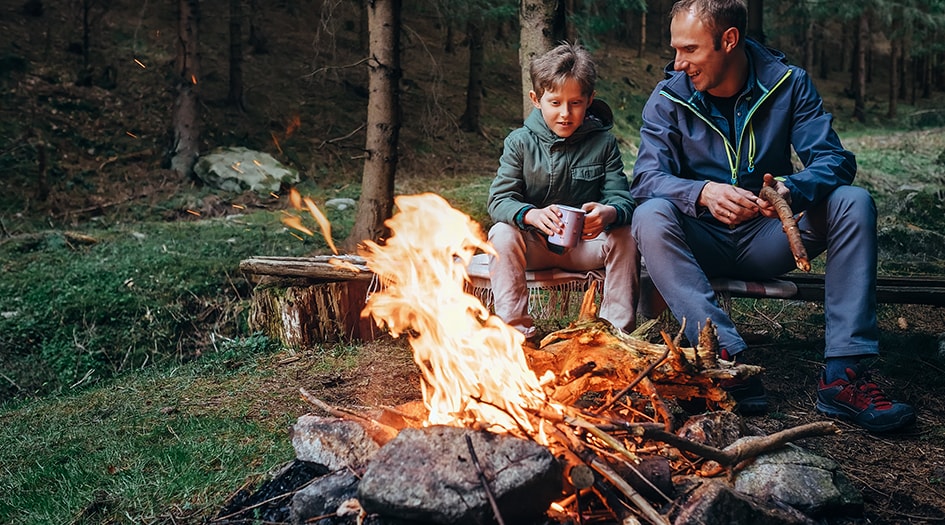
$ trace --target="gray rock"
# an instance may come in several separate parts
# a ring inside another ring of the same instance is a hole
[[[751,464],[736,474],[734,484],[735,490],[765,500],[777,500],[811,516],[842,515],[860,515],[863,511],[863,496],[857,491],[835,461],[814,454],[794,445],[789,445],[781,450],[760,456]]]
[[[719,479],[706,479],[698,482],[696,487],[677,500],[670,516],[673,525],[721,525],[740,524],[763,525],[815,525],[812,520],[795,509],[770,505],[751,497],[733,490],[729,484]]]
[[[296,424],[291,427],[290,432],[292,444],[295,450],[297,459],[323,465],[332,471],[348,468],[358,469],[363,468],[380,447],[368,435],[362,426],[357,423],[336,418],[321,417],[309,414],[299,417]]]
[[[342,503],[357,496],[358,479],[350,469],[346,469],[329,474],[317,479],[294,494],[291,500],[289,515],[291,524],[301,524],[314,517],[335,514]]]
[[[282,164],[269,154],[240,147],[219,148],[210,153],[199,158],[194,167],[195,175],[210,186],[227,191],[238,192],[249,190],[266,193],[279,191],[282,184],[290,185],[299,182],[299,176],[297,171]]]
[[[548,449],[533,442],[513,437],[444,426],[435,426],[422,429],[404,429],[373,457],[359,485],[359,500],[366,511],[400,519],[442,524],[469,524],[491,522],[494,515],[471,458],[465,438],[469,436],[505,523],[528,523],[543,514],[553,500],[561,495],[562,479],[561,468]]]

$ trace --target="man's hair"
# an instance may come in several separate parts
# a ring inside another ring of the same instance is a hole
[[[583,47],[577,44],[564,43],[533,59],[530,64],[530,73],[533,89],[539,98],[548,90],[555,90],[561,87],[567,79],[574,79],[579,83],[583,95],[588,96],[593,94],[597,78],[596,66],[589,52]]]
[[[670,15],[671,21],[678,14],[690,11],[704,23],[712,33],[714,46],[716,50],[721,48],[722,33],[733,27],[739,31],[740,44],[744,39],[747,23],[747,7],[743,0],[679,0],[673,5]]]

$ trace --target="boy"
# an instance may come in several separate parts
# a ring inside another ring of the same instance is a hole
[[[606,273],[599,316],[621,330],[632,331],[635,326],[635,307],[639,278],[639,259],[629,225],[634,207],[616,138],[610,131],[613,123],[612,112],[604,102],[595,99],[596,67],[588,51],[581,46],[565,43],[534,59],[529,67],[533,88],[529,95],[535,107],[522,127],[511,132],[506,139],[497,174],[490,188],[488,210],[495,224],[489,231],[489,240],[499,255],[490,259],[490,270],[496,315],[523,334],[527,344],[535,344],[538,334],[528,310],[528,294],[525,271],[556,268],[572,271],[588,271],[604,267]],[[559,204],[583,209],[586,213],[581,239],[575,247],[564,250],[547,243],[547,236],[564,233]]]

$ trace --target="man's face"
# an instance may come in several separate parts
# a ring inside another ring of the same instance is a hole
[[[559,137],[564,138],[570,137],[583,121],[588,107],[593,99],[593,95],[587,96],[582,93],[581,87],[577,80],[569,78],[564,81],[562,86],[556,90],[546,90],[539,99],[534,91],[530,91],[530,97],[535,107],[539,109],[547,126]]]
[[[688,75],[696,90],[720,96],[728,96],[728,94],[712,92],[725,82],[729,73],[729,53],[725,52],[726,45],[716,50],[710,29],[695,15],[690,11],[677,14],[671,21],[671,46],[675,51],[674,70],[684,72]]]

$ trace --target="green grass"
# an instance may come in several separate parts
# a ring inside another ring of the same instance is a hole
[[[230,337],[249,335],[245,320],[252,287],[239,272],[239,261],[254,255],[301,255],[328,250],[321,236],[298,238],[288,233],[280,222],[281,212],[257,212],[249,215],[195,221],[118,223],[101,228],[90,226],[79,232],[97,240],[94,244],[80,244],[68,237],[64,230],[48,230],[15,237],[0,245],[0,263],[5,277],[0,283],[0,370],[7,378],[0,390],[4,395],[42,394],[151,365],[183,363],[207,349],[212,334]],[[345,219],[328,216],[344,227]]]
[[[265,392],[260,386],[273,371],[263,366],[272,353],[251,355],[252,343],[240,353],[243,365],[233,372],[199,363],[144,373],[105,383],[80,393],[0,407],[0,490],[5,496],[0,502],[0,522],[13,525],[64,523],[148,523],[171,508],[179,515],[210,514],[248,478],[257,476],[294,456],[285,430],[298,414],[269,411],[286,403],[287,392]]]

